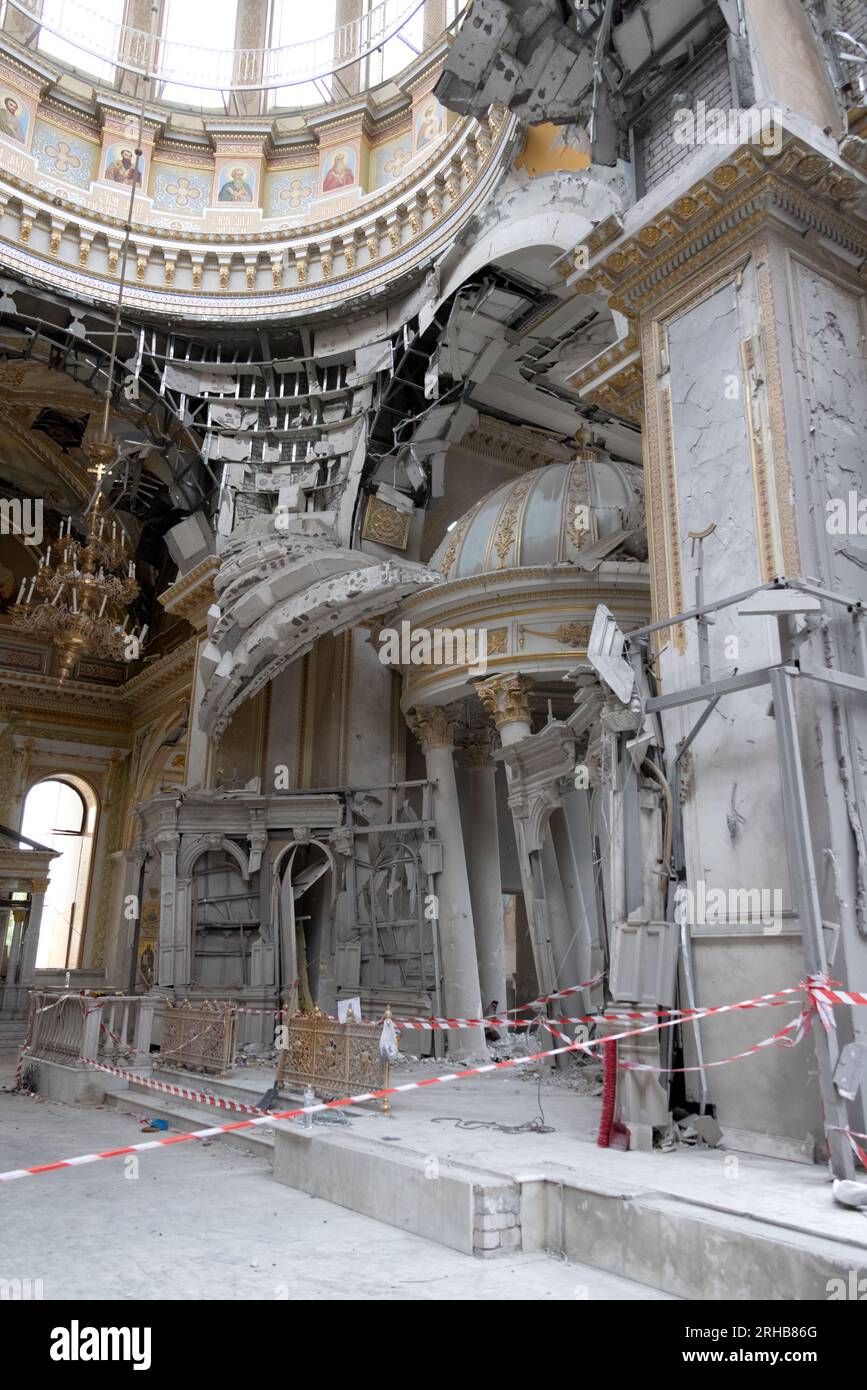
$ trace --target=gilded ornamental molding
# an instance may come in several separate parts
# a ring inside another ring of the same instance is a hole
[[[442,748],[453,748],[455,740],[455,733],[458,723],[458,713],[442,706],[419,707],[408,712],[406,716],[408,726],[418,742],[422,752],[426,754],[433,749]]]
[[[181,315],[187,319],[258,320],[261,316],[325,310],[351,297],[392,288],[397,280],[417,272],[442,249],[489,196],[494,183],[507,168],[518,130],[516,118],[493,109],[482,122],[463,117],[435,145],[431,154],[403,178],[365,196],[337,214],[296,228],[264,224],[255,231],[196,232],[135,222],[125,302],[129,310]],[[0,266],[68,294],[111,303],[115,301],[124,215],[119,205],[115,214],[90,210],[69,200],[68,191],[58,186],[39,188],[31,157],[6,145],[0,158]]]
[[[475,691],[487,715],[494,720],[497,729],[501,729],[504,725],[515,722],[531,723],[531,713],[529,698],[533,685],[532,680],[527,676],[520,674],[511,674],[494,677],[475,683]]]

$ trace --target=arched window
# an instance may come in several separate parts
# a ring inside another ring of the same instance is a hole
[[[57,58],[75,68],[110,83],[114,81],[116,71],[113,62],[95,55],[111,51],[117,55],[124,9],[124,0],[65,0],[43,0],[40,14],[45,26],[40,31],[37,44],[38,49],[50,57]],[[68,33],[69,38],[60,37]]]
[[[167,0],[163,30],[163,61],[166,71],[190,72],[203,86],[186,85],[181,81],[168,81],[159,93],[164,100],[187,103],[197,107],[218,107],[225,102],[232,83],[232,71],[238,4],[238,0],[208,0],[206,7],[186,0]]]
[[[32,787],[25,802],[21,834],[59,852],[61,857],[52,861],[48,887],[43,906],[36,960],[36,968],[76,969],[80,963],[87,912],[87,904],[97,812],[96,798],[90,788],[77,777],[45,779]]]
[[[403,70],[424,49],[424,5],[413,12],[400,27],[397,33],[378,50],[370,55],[368,62],[368,85],[373,86],[394,76]],[[402,15],[407,13],[408,7],[407,0],[385,0],[382,28],[387,29],[398,23]],[[371,0],[369,9],[378,13],[384,0]]]
[[[289,0],[274,0],[270,30],[270,47],[274,51],[267,60],[272,66],[268,76],[297,76],[300,80],[306,72],[327,71],[334,60],[334,33],[337,11],[336,0],[321,0],[315,5],[300,5]],[[329,100],[331,93],[331,76],[325,76],[317,82],[297,80],[291,85],[274,89],[268,96],[271,107],[299,107],[317,105]]]

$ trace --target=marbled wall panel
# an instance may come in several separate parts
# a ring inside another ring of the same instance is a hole
[[[739,290],[732,280],[669,325],[673,465],[676,471],[678,541],[683,598],[687,608],[693,604],[700,554],[706,598],[720,598],[761,583],[755,498],[740,345],[747,332],[755,301],[754,278],[748,267]],[[779,790],[773,722],[767,716],[767,692],[760,689],[730,696],[701,732],[694,746],[697,797],[702,807],[692,848],[696,876],[710,872],[714,887],[782,888],[787,907],[790,901],[786,865],[769,863],[764,833],[779,820]],[[733,608],[717,615],[709,636],[711,670],[720,675],[759,666],[776,656],[776,639],[769,619],[739,618]],[[698,683],[700,672],[695,623],[688,623],[684,659],[677,664],[679,685]],[[700,545],[689,538],[689,531],[702,532],[713,522],[717,529]]]
[[[702,553],[705,598],[718,599],[762,582],[756,496],[749,424],[753,402],[748,398],[741,344],[754,339],[760,318],[754,268],[750,262],[742,272],[668,323],[670,432],[662,467],[674,469],[673,490],[678,517],[669,530],[670,562],[679,559],[682,603],[693,605],[699,557]],[[722,1002],[713,973],[705,975],[708,952],[729,952],[732,970],[757,983],[748,993],[785,986],[801,951],[796,932],[785,847],[780,838],[781,796],[774,723],[769,714],[769,689],[761,687],[725,697],[695,740],[686,772],[683,813],[688,885],[731,891],[766,890],[782,906],[780,921],[736,923],[743,912],[732,903],[731,926],[699,925],[693,929],[702,1003]],[[768,1103],[770,1094],[780,1096],[781,1071],[765,1054],[763,1080],[755,1089],[755,1103],[744,1098],[742,1081],[725,1070],[711,1075],[711,1092],[721,1124],[737,1114],[739,1128],[803,1136],[813,1121],[814,1098],[804,1093],[801,1106]],[[769,618],[739,617],[734,608],[717,613],[709,634],[711,671],[718,676],[754,668],[779,659],[775,623]],[[660,654],[665,690],[698,684],[700,672],[695,623],[687,623],[683,652],[673,641]],[[665,720],[667,745],[672,750],[697,719],[699,705],[672,712]],[[725,1033],[725,1056],[755,1042],[755,1028],[737,1017]],[[688,533],[703,531],[713,522],[717,529],[699,546]],[[695,1094],[697,1081],[688,1078],[688,1093]],[[775,978],[786,958],[786,978]],[[725,999],[745,997],[726,988]],[[788,954],[781,954],[783,940],[789,941]]]

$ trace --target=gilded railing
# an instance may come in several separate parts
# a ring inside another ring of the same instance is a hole
[[[342,1023],[318,1013],[292,1017],[286,1026],[286,1046],[278,1052],[277,1086],[309,1087],[320,1097],[331,1098],[355,1095],[386,1088],[389,1084],[389,1063],[380,1054],[381,1023]],[[383,1097],[381,1103],[383,1114],[389,1111],[389,1097]]]
[[[162,1015],[160,1062],[164,1065],[221,1075],[231,1070],[234,1058],[236,1018],[232,1004],[226,1001],[206,1001],[198,1006],[185,1001],[175,1004],[167,1000]]]

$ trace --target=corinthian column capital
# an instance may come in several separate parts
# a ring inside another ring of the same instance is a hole
[[[483,722],[472,722],[460,731],[456,744],[457,749],[461,756],[461,761],[464,767],[475,770],[493,766],[491,759],[492,748],[496,735],[487,720]]]
[[[417,708],[407,713],[407,723],[418,742],[422,752],[426,754],[433,748],[453,748],[457,716],[442,706],[432,706]]]
[[[494,677],[475,683],[474,689],[487,715],[492,718],[498,730],[508,723],[521,722],[530,725],[531,719],[529,696],[533,684],[529,677],[521,674],[508,674]]]

